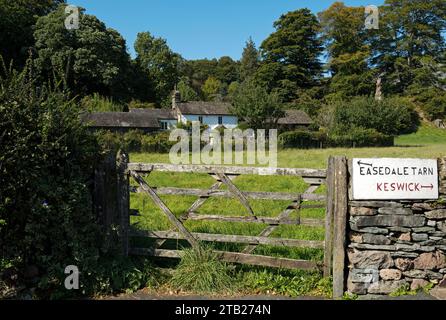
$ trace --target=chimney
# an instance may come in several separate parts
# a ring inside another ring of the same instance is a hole
[[[179,91],[175,89],[175,90],[172,97],[172,109],[175,110],[178,104],[181,103],[181,95]]]

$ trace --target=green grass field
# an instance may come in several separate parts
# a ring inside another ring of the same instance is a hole
[[[434,158],[446,156],[446,131],[424,126],[416,133],[396,138],[396,146],[383,148],[331,149],[324,149],[302,150],[294,149],[280,150],[278,154],[278,167],[313,168],[326,168],[327,158],[332,155],[344,155],[349,158],[356,157],[393,157]],[[258,176],[242,175],[233,181],[243,191],[293,192],[300,193],[305,191],[308,186],[301,178],[277,176]],[[131,222],[135,228],[145,230],[167,230],[172,227],[164,214],[156,207],[148,197],[143,194],[131,194],[131,208],[139,210],[141,215],[137,217],[132,217]],[[208,189],[214,182],[213,178],[205,174],[189,174],[152,172],[145,180],[152,186]],[[186,221],[185,226],[193,232],[245,235],[258,235],[267,225],[259,224],[205,221]],[[323,260],[323,249],[292,248],[265,246],[258,246],[253,254],[258,254],[319,261]],[[248,215],[247,211],[236,199],[216,198],[210,198],[197,212],[201,214],[236,215]],[[301,226],[288,226],[284,225],[278,227],[271,236],[285,238],[309,240],[324,240],[324,228]],[[290,204],[286,201],[260,200],[250,200],[251,205],[257,216],[276,216]],[[181,216],[197,198],[192,196],[163,196],[161,197],[177,217]],[[155,154],[139,153],[130,155],[130,162],[163,163],[169,163],[169,154]],[[300,211],[301,217],[316,218],[324,219],[325,209],[305,209]],[[212,244],[213,248],[231,251],[239,251],[245,246],[236,244]],[[181,241],[168,241],[164,246],[168,248],[177,248],[186,244]],[[147,240],[135,239],[133,244],[139,246],[151,245]],[[324,185],[317,190],[320,194],[325,192]],[[252,269],[244,267],[249,273],[259,268]],[[297,215],[293,213],[292,217]]]
[[[327,160],[329,156],[344,155],[349,158],[356,157],[393,157],[402,158],[406,157],[413,158],[436,158],[446,156],[446,130],[434,128],[430,126],[424,125],[419,129],[417,133],[396,137],[394,147],[376,148],[340,148],[318,149],[303,150],[299,149],[292,149],[280,150],[278,156],[278,167],[309,168],[326,168]],[[168,154],[157,154],[139,153],[137,154],[131,154],[130,160],[134,162],[170,163]]]

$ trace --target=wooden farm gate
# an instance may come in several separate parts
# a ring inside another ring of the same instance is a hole
[[[307,201],[326,201],[326,195],[314,193],[318,187],[326,182],[327,170],[287,168],[237,167],[223,166],[154,164],[143,163],[128,163],[127,172],[139,185],[138,190],[148,195],[167,217],[174,228],[168,231],[134,231],[129,234],[130,237],[145,237],[156,239],[155,246],[151,248],[129,248],[129,254],[176,258],[180,257],[180,252],[176,250],[159,249],[161,245],[168,239],[185,239],[192,247],[199,248],[199,241],[247,244],[241,252],[216,251],[222,259],[229,262],[285,268],[314,269],[324,268],[326,275],[330,274],[331,246],[330,242],[331,236],[326,237],[325,241],[317,241],[277,238],[269,237],[279,225],[287,225],[326,226],[329,220],[305,218],[290,218],[291,212],[306,208],[322,208],[325,204],[306,204]],[[305,193],[261,192],[248,192],[240,190],[232,181],[241,174],[258,175],[273,175],[302,177],[309,186]],[[153,187],[143,179],[143,175],[148,176],[152,171],[190,173],[205,173],[211,175],[216,181],[208,190],[200,189],[172,188],[157,188]],[[187,220],[205,220],[252,223],[260,223],[269,225],[257,236],[253,236],[201,233],[193,233],[188,231],[182,223]],[[325,249],[325,262],[320,264],[315,261],[301,260],[258,255],[252,254],[258,245],[280,246]],[[246,216],[239,215],[231,216],[199,214],[195,211],[211,197],[232,197],[238,199],[250,214]],[[290,200],[290,205],[276,217],[261,217],[256,215],[249,203],[249,199]],[[191,195],[199,197],[184,214],[179,220],[158,195]],[[222,185],[226,185],[227,190],[218,190]],[[328,224],[328,230],[332,229]]]
[[[282,268],[311,270],[323,268],[325,276],[333,275],[333,286],[337,296],[341,296],[345,281],[345,244],[348,189],[347,178],[348,174],[345,157],[329,157],[328,170],[310,169],[245,167],[135,163],[129,163],[127,154],[120,152],[116,157],[111,155],[95,173],[95,207],[99,217],[106,230],[115,229],[114,225],[119,225],[119,240],[122,245],[122,254],[145,255],[172,258],[181,258],[181,252],[177,250],[169,250],[160,248],[168,239],[185,240],[193,247],[198,248],[200,241],[246,244],[242,252],[215,251],[222,259],[229,262]],[[173,228],[167,231],[131,231],[130,226],[130,216],[136,213],[130,209],[130,178],[134,179],[139,186],[136,191],[146,193],[169,219]],[[242,174],[253,175],[288,176],[301,177],[309,185],[304,193],[288,192],[249,192],[240,190],[232,181]],[[143,177],[155,171],[186,173],[207,173],[215,179],[215,183],[207,190],[201,189],[152,187]],[[267,224],[266,228],[256,236],[234,235],[190,232],[182,223],[188,220],[203,220]],[[324,248],[324,261],[320,262],[258,255],[252,253],[260,245],[283,247]],[[196,210],[212,197],[229,197],[238,199],[250,214],[233,216],[198,214]],[[325,227],[325,241],[314,241],[269,237],[281,225],[292,225],[321,226]],[[248,199],[290,200],[290,205],[276,217],[257,216],[250,205]],[[198,197],[186,212],[178,219],[160,197],[160,195],[185,195]],[[316,219],[302,218],[298,213],[297,218],[290,217],[293,212],[306,208],[320,208],[325,207],[325,219]],[[129,237],[146,237],[155,240],[155,245],[150,248],[129,247]],[[321,184],[326,184],[327,194],[314,193]],[[325,204],[311,204],[307,201],[325,202]],[[228,190],[220,189],[224,184]]]

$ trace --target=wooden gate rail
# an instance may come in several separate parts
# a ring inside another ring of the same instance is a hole
[[[326,170],[322,169],[311,169],[289,168],[278,168],[256,167],[245,167],[223,166],[201,165],[185,165],[163,164],[132,163],[129,163],[127,167],[129,171],[144,172],[158,171],[161,172],[171,172],[194,173],[211,173],[213,174],[224,173],[228,175],[239,175],[243,174],[254,175],[262,175],[297,176],[305,178],[315,178],[321,185],[324,181],[326,176]]]
[[[181,256],[178,250],[159,249],[168,239],[187,240],[192,247],[199,248],[199,241],[248,244],[241,252],[229,252],[215,251],[221,259],[230,262],[286,268],[315,269],[321,267],[318,263],[311,261],[256,255],[251,253],[260,245],[311,248],[325,248],[325,241],[316,241],[278,238],[270,237],[279,225],[293,225],[324,226],[324,221],[320,219],[300,218],[290,218],[291,213],[295,211],[299,213],[301,208],[324,208],[324,204],[302,204],[302,201],[324,201],[326,196],[314,194],[315,190],[326,181],[326,170],[285,168],[233,167],[227,166],[185,165],[129,163],[126,172],[138,183],[139,187],[133,188],[133,192],[142,192],[148,195],[167,217],[175,228],[167,231],[134,231],[129,234],[133,237],[143,237],[157,240],[152,248],[130,248],[130,254],[177,258]],[[264,192],[248,192],[242,191],[231,181],[241,174],[262,175],[298,176],[311,186],[302,194],[296,193]],[[149,174],[153,171],[189,173],[207,173],[217,180],[208,190],[200,189],[151,187],[140,174]],[[187,220],[202,220],[255,223],[268,224],[266,228],[256,236],[232,235],[189,232],[184,226],[182,222]],[[196,212],[210,197],[229,197],[238,199],[247,210],[249,215],[245,216],[232,216],[205,214],[197,214]],[[247,199],[291,200],[292,202],[278,217],[270,217],[256,216]],[[158,195],[190,195],[199,197],[179,220]],[[226,185],[229,190],[218,190],[222,185]],[[133,210],[131,214],[136,214]]]
[[[314,270],[320,268],[319,264],[315,261],[291,259],[257,255],[234,252],[214,251],[219,257],[221,259],[227,262],[271,267],[291,269]],[[167,258],[181,258],[181,253],[177,250],[157,249],[151,248],[134,248],[130,249],[130,254],[136,255],[149,256]]]
[[[293,247],[316,248],[324,248],[324,241],[299,240],[297,239],[273,238],[262,236],[229,235],[223,234],[196,233],[191,232],[192,236],[196,239],[201,241],[231,243],[241,243],[253,245],[265,245],[280,246]],[[172,231],[148,231],[138,230],[130,233],[131,236],[148,238],[153,239],[164,239],[185,240],[187,239],[178,232]]]
[[[315,227],[324,227],[324,221],[320,219],[304,218],[293,219],[287,218],[261,217],[254,218],[247,216],[234,216],[212,215],[191,213],[188,217],[189,220],[199,221],[202,220],[218,221],[227,222],[244,222],[265,224],[274,225],[303,225]]]
[[[234,195],[230,192],[225,190],[213,190],[186,188],[164,187],[151,187],[160,195],[177,195],[188,196],[211,197],[230,197]],[[245,197],[256,200],[289,200],[291,201],[296,199],[296,193],[265,192],[261,192],[243,191]],[[311,201],[321,201],[325,200],[325,195],[309,193],[306,192],[301,195],[302,200]],[[142,191],[138,188],[132,188],[133,192],[139,193]],[[317,208],[321,207],[319,204]]]

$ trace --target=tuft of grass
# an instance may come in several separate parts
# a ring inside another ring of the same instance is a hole
[[[331,296],[331,291],[329,287],[331,282],[330,279],[324,279],[319,272],[311,272],[299,270],[282,270],[267,268],[263,269],[249,268],[245,267],[239,274],[240,281],[244,289],[258,294],[279,295],[292,297],[296,297],[306,295],[329,297]]]
[[[233,273],[232,267],[218,259],[217,255],[213,251],[207,247],[203,247],[199,250],[188,248],[183,250],[180,263],[174,271],[169,285],[184,291],[193,292],[204,294],[230,292],[233,290],[234,286],[232,273]]]
[[[345,300],[356,300],[360,297],[358,295],[353,293],[345,292],[342,299]]]
[[[390,294],[391,297],[407,296],[411,296],[416,295],[420,292],[424,292],[425,294],[429,294],[430,290],[433,288],[433,284],[429,282],[429,284],[423,287],[421,287],[415,290],[410,290],[410,285],[406,284],[402,286]]]

